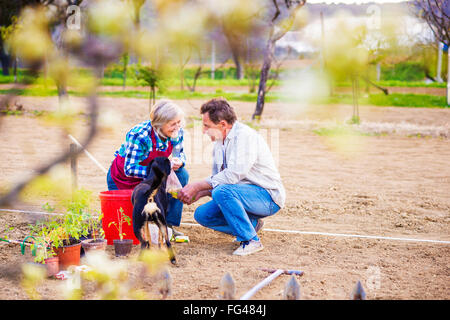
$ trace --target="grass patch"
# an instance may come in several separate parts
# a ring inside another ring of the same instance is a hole
[[[370,94],[365,97],[360,97],[358,100],[359,105],[387,106],[406,107],[438,108],[443,108],[447,107],[446,98],[445,96],[440,96],[421,94],[408,94],[394,93],[387,95],[381,94]],[[336,94],[332,96],[317,99],[312,103],[317,104],[353,104],[353,98],[351,94]]]
[[[218,97],[222,97],[230,101],[256,102],[257,95],[255,94],[225,92],[209,93],[195,92],[176,90],[171,90],[170,91],[166,91],[157,94],[157,99],[166,98],[175,100],[190,99],[208,99]],[[135,91],[131,90],[129,91],[99,92],[99,96],[119,97],[136,98],[149,98],[149,92],[143,91]],[[269,95],[266,100],[272,101],[275,99]]]
[[[386,80],[384,81],[380,81],[376,83],[381,86],[400,87],[420,87],[441,88],[446,88],[446,83],[443,82],[441,83],[436,82],[428,83],[421,81],[406,81],[390,80]]]
[[[392,93],[387,96],[383,94],[374,94],[370,95],[367,99],[367,103],[371,105],[380,106],[386,106],[409,107],[426,107],[424,108],[441,107],[439,108],[447,107],[446,98],[445,96],[439,96],[420,94],[406,94]]]
[[[387,95],[381,94],[373,94],[357,99],[360,105],[388,106],[405,107],[440,108],[447,107],[445,96],[439,96],[420,94],[406,94],[394,93]],[[219,90],[215,92],[195,92],[176,90],[166,90],[157,94],[157,99],[166,98],[175,100],[190,99],[209,99],[217,97],[223,97],[230,101],[239,101],[256,103],[257,97],[257,93],[248,93],[226,92]],[[37,85],[22,89],[0,89],[0,94],[13,94],[21,96],[37,96],[41,97],[50,96],[57,96],[57,92],[56,88],[42,85]],[[149,90],[127,90],[125,91],[103,91],[98,93],[98,96],[149,99]],[[312,103],[317,105],[324,104],[353,104],[353,99],[351,94],[336,94],[330,97],[324,97],[315,99]],[[296,102],[298,98],[289,97],[277,92],[270,92],[266,95],[265,102],[272,102],[277,101],[284,102]],[[68,94],[72,96],[84,96],[85,94],[79,91],[69,90]]]
[[[197,86],[207,86],[211,87],[222,86],[233,86],[248,87],[248,79],[235,79],[235,68],[228,68],[225,70],[216,70],[215,79],[211,79],[209,68],[204,68],[205,73],[201,75],[197,82]],[[373,81],[381,86],[408,87],[430,87],[445,88],[447,83],[437,83],[435,82],[429,83],[419,80],[413,80],[388,79],[390,80]],[[101,81],[101,85],[108,86],[123,86],[123,73],[116,70],[110,70],[106,69],[105,74]],[[40,84],[46,83],[49,85],[54,85],[54,80],[48,76],[45,80],[42,71],[37,78],[29,74],[29,70],[20,68],[17,73],[18,82],[28,81],[32,78],[35,83]],[[173,87],[180,87],[180,80],[178,72],[171,72],[169,76],[164,79],[166,86]],[[126,82],[126,86],[141,86],[143,83],[136,79],[130,67]],[[14,75],[7,76],[0,74],[0,84],[14,83]],[[185,70],[185,81],[192,82],[195,68],[189,68]],[[90,72],[83,68],[76,68],[74,71],[79,77],[91,76]],[[334,84],[338,87],[351,87],[351,81],[338,81]],[[274,85],[279,85],[283,82],[276,80]],[[362,79],[360,84],[363,88],[365,84]],[[284,69],[280,71],[282,73],[287,70]],[[298,70],[302,70],[300,67]]]
[[[314,133],[320,136],[330,137],[335,136],[350,136],[354,135],[359,136],[368,136],[371,134],[361,132],[355,129],[350,126],[342,125],[337,125],[333,127],[327,127],[316,129],[313,130]]]
[[[423,81],[411,81],[391,80],[383,80],[379,81],[372,81],[382,87],[416,87],[439,88],[446,88],[446,83],[444,82],[441,83],[435,82],[428,83]],[[352,85],[350,81],[340,81],[335,83],[336,87],[351,87]],[[365,88],[366,84],[362,79],[359,83],[361,89]],[[375,90],[372,86],[370,90]]]

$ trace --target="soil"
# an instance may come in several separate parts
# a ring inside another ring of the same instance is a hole
[[[176,229],[189,236],[191,243],[174,243],[178,262],[176,266],[167,265],[173,280],[172,299],[217,299],[221,277],[228,271],[235,280],[237,299],[268,275],[262,268],[303,270],[305,275],[297,278],[301,288],[301,299],[348,299],[356,282],[360,280],[369,299],[450,299],[450,245],[445,243],[420,242],[273,232],[268,229],[294,230],[327,233],[352,234],[450,241],[450,149],[449,145],[450,111],[446,109],[376,107],[360,106],[361,127],[367,134],[335,136],[318,135],[315,129],[341,123],[351,118],[352,106],[342,105],[312,107],[282,103],[267,103],[260,128],[267,136],[287,192],[286,206],[273,216],[266,218],[260,236],[265,250],[249,256],[241,257],[230,255],[237,246],[232,237],[195,225],[194,210],[208,198],[184,207],[181,226]],[[23,180],[39,166],[67,150],[71,141],[67,137],[67,131],[44,121],[44,117],[36,115],[33,110],[58,110],[57,97],[19,97],[17,101],[27,110],[23,115],[0,117],[1,189]],[[102,98],[100,102],[100,114],[114,123],[114,129],[103,127],[88,148],[89,152],[107,169],[129,128],[148,117],[148,101],[144,99]],[[21,285],[21,264],[33,260],[28,248],[22,256],[19,245],[0,242],[0,299],[29,299]],[[189,160],[187,167],[192,182],[210,175],[209,160],[211,145],[201,134],[201,128],[189,120],[186,126],[187,137],[185,147]],[[97,193],[107,189],[105,174],[83,153],[78,159],[78,185]],[[33,214],[0,211],[0,228],[15,227],[8,234],[9,239],[23,240],[29,233],[28,225],[41,217]],[[54,191],[49,190],[31,199],[29,191],[10,208],[42,212],[44,203],[56,204]],[[255,294],[254,299],[279,299],[290,276],[282,275]],[[61,299],[61,280],[49,279],[37,286],[42,299]],[[189,116],[198,117],[202,100],[179,100],[179,104]],[[52,173],[63,177],[59,192],[70,192],[70,167],[68,163]],[[248,122],[254,108],[254,103],[233,102],[240,119]],[[75,126],[67,130],[81,141],[88,125],[82,116]],[[149,277],[141,280],[140,287],[152,297],[156,297],[156,283]],[[87,112],[82,98],[69,99],[83,113]],[[113,246],[107,246],[106,252],[113,261],[124,259],[115,257]],[[133,277],[141,277],[138,267],[129,269]],[[139,246],[133,246],[132,258],[138,254]],[[374,132],[381,125],[388,129],[382,132]],[[97,198],[92,207],[101,207]],[[92,291],[86,297],[96,299]]]

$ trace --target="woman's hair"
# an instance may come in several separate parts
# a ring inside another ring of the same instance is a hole
[[[202,115],[207,112],[211,121],[216,124],[220,122],[221,120],[225,120],[228,124],[233,124],[237,119],[237,117],[234,110],[224,98],[213,98],[202,105],[200,111]]]
[[[150,118],[152,126],[159,131],[163,125],[169,121],[173,120],[179,116],[184,120],[184,113],[182,109],[176,104],[170,100],[164,99],[153,105],[150,114]]]

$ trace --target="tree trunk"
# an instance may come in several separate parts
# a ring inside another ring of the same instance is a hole
[[[243,79],[243,70],[240,59],[241,53],[241,37],[240,37],[231,31],[224,27],[223,30],[225,36],[229,45],[230,50],[232,55],[232,58],[236,68],[236,76],[235,74],[236,79]]]
[[[450,47],[449,45],[448,52],[447,57],[448,55],[447,68],[448,69],[447,72],[448,72],[447,79],[447,106],[450,107]]]
[[[266,85],[269,75],[275,48],[275,43],[285,35],[288,30],[290,30],[294,22],[297,10],[305,4],[306,0],[295,1],[296,5],[292,6],[294,1],[285,1],[286,6],[289,11],[289,17],[283,20],[284,24],[281,28],[277,28],[275,31],[277,22],[276,21],[280,14],[279,7],[276,0],[272,0],[276,10],[273,17],[269,23],[269,35],[264,53],[263,64],[261,70],[258,91],[257,102],[254,114],[252,116],[252,120],[258,119],[259,120],[262,114],[264,107],[265,94],[267,93]]]
[[[153,87],[150,86],[149,97],[149,114],[151,111],[152,105],[152,101],[154,97],[154,91]]]
[[[264,108],[266,89],[266,85],[268,78],[271,66],[273,53],[274,52],[275,42],[270,36],[265,49],[263,63],[260,75],[256,108],[254,113],[252,116],[252,120],[259,119],[261,116]]]
[[[359,86],[358,79],[357,75],[352,75],[352,83],[353,103],[353,113],[352,120],[351,122],[355,124],[355,123],[359,123],[360,118],[359,117],[359,107],[358,102]]]
[[[59,108],[61,111],[61,108],[65,100],[67,100],[68,97],[66,85],[64,84],[58,83],[56,84],[58,93]]]
[[[442,83],[443,81],[441,77],[442,61],[443,44],[438,40],[438,49],[437,66],[436,77],[436,81]]]
[[[237,50],[232,50],[232,54],[233,60],[235,64],[236,68],[236,79],[243,79],[243,69],[239,57],[240,59],[239,54],[235,51]]]
[[[191,87],[189,84],[187,80],[186,78],[186,83],[188,87],[191,92],[195,92],[196,88],[196,85],[197,81],[202,73],[202,66],[199,66],[197,69],[195,74],[194,75],[193,84]]]
[[[68,98],[67,85],[66,80],[64,77],[61,82],[61,79],[55,79],[55,81],[57,89],[59,102],[59,105],[60,111],[63,104]],[[67,62],[69,58],[66,54],[64,58],[66,59]],[[67,63],[67,66],[70,64],[68,63]]]
[[[14,83],[17,83],[18,79],[17,77],[18,63],[18,58],[15,56],[13,56],[13,71],[14,79]]]
[[[129,61],[128,54],[125,54],[123,58],[124,59],[123,72],[123,90],[125,90],[126,86],[127,73],[128,59]]]
[[[381,78],[381,65],[379,61],[376,66],[376,81],[379,82]]]
[[[215,65],[216,55],[215,42],[213,39],[212,43],[211,54],[211,79],[215,80]]]
[[[0,59],[2,66],[2,74],[6,76],[9,75],[10,61],[10,56],[5,53],[3,49],[4,48],[0,48]]]
[[[181,68],[180,75],[180,91],[184,91],[184,68]]]

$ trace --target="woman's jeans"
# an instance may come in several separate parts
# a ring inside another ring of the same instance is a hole
[[[166,221],[168,225],[173,226],[179,226],[181,221],[182,213],[183,203],[177,199],[173,198],[169,193],[168,196],[169,202],[168,206],[168,210],[166,216]],[[189,177],[188,171],[187,171],[184,166],[175,171],[175,173],[183,187],[188,183]],[[108,190],[119,190],[111,177],[110,168],[107,174],[107,180]]]
[[[272,215],[279,211],[280,207],[273,201],[269,193],[263,188],[255,185],[247,184],[226,184],[218,186],[212,190],[212,200],[198,207],[195,212],[194,217],[197,222],[206,227],[235,236],[238,241],[259,240],[256,234],[255,229],[258,219]]]

